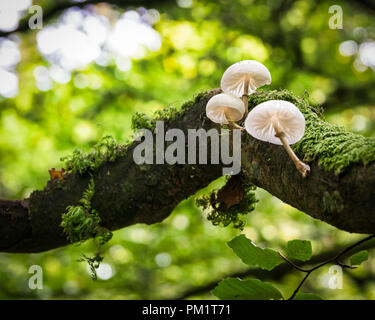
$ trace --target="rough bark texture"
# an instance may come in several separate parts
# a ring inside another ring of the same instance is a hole
[[[375,233],[375,163],[366,165],[354,164],[338,175],[319,166],[317,160],[310,162],[311,172],[307,179],[302,179],[283,147],[258,141],[243,132],[242,137],[242,173],[256,185],[266,190],[283,201],[314,217],[346,231],[360,233]],[[177,204],[222,175],[222,165],[136,165],[133,160],[133,151],[138,141],[130,147],[125,155],[118,158],[113,162],[105,162],[93,175],[95,183],[95,194],[92,200],[92,207],[100,213],[103,226],[111,230],[116,230],[137,223],[150,224],[160,222],[169,215]],[[51,180],[43,191],[34,191],[29,198],[21,201],[0,200],[0,252],[40,252],[69,244],[60,227],[61,217],[68,205],[76,205],[87,187],[90,179],[90,174],[69,173],[65,175],[63,181]],[[216,89],[200,96],[179,118],[165,122],[165,128],[181,128],[186,134],[188,129],[201,129],[220,128],[205,117],[205,107],[209,98],[220,91]]]

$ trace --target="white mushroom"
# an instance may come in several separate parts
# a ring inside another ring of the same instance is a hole
[[[242,98],[245,108],[245,116],[247,115],[248,109],[248,95],[254,92],[258,88],[264,85],[271,83],[271,76],[269,70],[261,63],[257,61],[253,60],[245,60],[236,63],[230,66],[224,73],[221,80],[221,89],[225,92],[236,96]]]
[[[266,141],[274,144],[283,145],[284,147],[295,164],[297,169],[301,172],[303,178],[305,178],[310,170],[309,166],[301,161],[295,154],[289,145],[297,142],[303,137],[305,128],[305,120],[303,115],[295,105],[287,101],[279,100],[269,100],[258,105],[249,113],[245,121],[245,128],[248,133],[259,140]]]
[[[212,97],[208,102],[206,106],[206,111],[207,117],[211,120],[216,123],[225,124],[229,124],[236,128],[243,129],[234,122],[241,120],[243,117],[245,110],[241,99],[235,97],[224,93],[220,93]]]

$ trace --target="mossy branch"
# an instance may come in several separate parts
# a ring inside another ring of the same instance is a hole
[[[110,138],[106,138],[89,153],[76,152],[65,160],[68,171],[62,181],[52,179],[43,190],[33,192],[28,199],[16,201],[0,200],[0,251],[13,252],[40,252],[69,244],[61,225],[61,216],[68,206],[84,206],[80,201],[92,177],[95,184],[95,192],[90,201],[91,212],[99,212],[100,226],[113,231],[137,223],[156,223],[166,218],[180,201],[194,194],[222,175],[222,164],[198,165],[136,165],[133,159],[133,151],[139,141],[122,146]],[[259,91],[249,96],[249,110],[261,102],[272,99],[281,99],[293,102],[302,112],[306,119],[306,130],[304,138],[292,148],[298,155],[311,166],[311,172],[307,179],[302,179],[288,156],[281,146],[274,145],[256,140],[244,132],[242,136],[241,156],[242,160],[241,175],[248,183],[264,189],[283,201],[312,216],[344,230],[360,233],[375,234],[375,140],[351,133],[338,126],[326,122],[317,108],[310,106],[305,97],[297,97],[288,91]],[[186,134],[188,129],[221,129],[205,117],[205,107],[209,98],[219,93],[219,88],[200,94],[177,110],[168,108],[151,117],[136,114],[133,124],[134,130],[144,125],[153,130],[156,120],[165,119],[165,130],[178,127]],[[250,196],[248,204],[253,205],[255,200]]]

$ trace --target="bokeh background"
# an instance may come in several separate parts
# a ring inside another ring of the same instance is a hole
[[[110,134],[122,143],[131,137],[131,117],[137,110],[150,115],[156,110],[172,105],[177,107],[203,90],[219,87],[222,72],[231,64],[243,59],[255,59],[265,64],[272,74],[273,82],[267,89],[289,89],[299,95],[308,94],[310,102],[325,109],[326,119],[356,133],[375,136],[375,5],[374,1],[278,0],[200,1],[194,0],[124,1],[12,0],[0,1],[0,198],[26,198],[33,189],[42,189],[49,178],[48,168],[61,168],[60,158],[71,153],[75,147],[87,150],[101,137]],[[86,264],[77,262],[82,253],[89,255],[96,250],[90,241],[80,246],[73,245],[39,254],[0,254],[0,299],[135,299],[214,298],[207,288],[225,276],[245,271],[246,267],[225,243],[240,232],[234,229],[213,226],[195,206],[193,197],[181,203],[164,222],[150,226],[136,225],[114,232],[114,238],[106,246],[97,281],[92,281]],[[283,249],[287,241],[298,238],[312,241],[314,254],[334,253],[336,248],[362,237],[341,231],[315,220],[280,201],[263,190],[257,189],[259,202],[255,211],[249,215],[243,233],[259,245]],[[328,289],[325,276],[327,268],[320,270],[310,278],[303,289],[330,299],[375,299],[375,259],[370,251],[370,259],[357,270],[344,273],[343,290]],[[287,296],[292,292],[302,275],[291,270],[270,280]],[[44,290],[32,290],[28,288],[29,267],[35,264],[42,266],[44,273]],[[43,29],[29,30],[27,23],[32,14],[27,11],[31,5],[41,5],[44,13]],[[328,23],[332,15],[328,12],[331,5],[340,5],[343,12],[343,29],[330,29]],[[208,187],[213,188],[223,183],[220,179]]]

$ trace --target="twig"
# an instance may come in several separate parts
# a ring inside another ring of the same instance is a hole
[[[278,253],[283,260],[285,261],[294,268],[302,272],[306,272],[306,273],[310,271],[305,269],[304,269],[298,266],[288,259],[280,252],[278,252]]]
[[[296,295],[304,283],[313,271],[314,271],[330,263],[334,262],[340,266],[344,268],[354,269],[357,268],[357,267],[344,264],[339,261],[340,257],[341,258],[347,253],[356,247],[370,240],[375,237],[375,233],[351,245],[343,250],[335,256],[332,258],[325,261],[310,269],[304,269],[299,267],[285,257],[279,252],[279,254],[283,260],[284,260],[290,265],[294,268],[302,272],[306,273],[306,274],[293,293],[287,300],[292,300]]]

